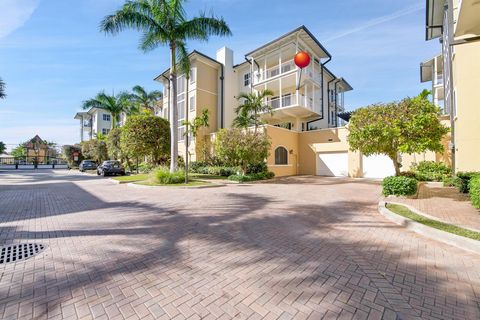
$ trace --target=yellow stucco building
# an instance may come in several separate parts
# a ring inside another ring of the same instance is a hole
[[[442,48],[442,54],[421,65],[422,81],[432,81],[434,90],[434,101],[442,107],[449,116],[451,124],[451,140],[449,144],[452,165],[455,171],[480,171],[480,29],[480,6],[476,0],[426,0],[427,5],[426,36],[427,40],[439,38]]]

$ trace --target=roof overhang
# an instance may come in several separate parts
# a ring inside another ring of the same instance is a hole
[[[443,20],[445,8],[445,0],[426,0],[426,40],[430,40],[441,36],[443,32]]]
[[[462,0],[458,15],[457,21],[454,32],[455,38],[466,39],[480,36],[480,0]]]
[[[339,92],[345,92],[353,90],[353,87],[343,78],[338,78],[339,81],[337,85],[338,91]]]
[[[272,50],[276,49],[280,46],[287,44],[290,42],[295,43],[297,38],[303,41],[313,52],[318,58],[324,58],[331,57],[330,53],[324,48],[321,44],[305,26],[301,26],[296,29],[250,52],[245,55],[247,57],[256,56],[260,56],[267,53]]]
[[[434,65],[434,59],[436,58],[433,58],[429,60],[421,63],[420,66],[420,80],[422,83],[432,81],[432,69]]]
[[[211,64],[215,65],[219,67],[223,65],[222,64],[216,60],[211,57],[196,50],[193,50],[188,56],[188,57],[191,62],[194,60],[199,58]],[[168,68],[156,77],[153,79],[156,81],[161,81],[161,78],[168,79],[169,71],[170,73],[170,68]]]
[[[74,119],[81,120],[86,116],[89,115],[88,112],[77,112],[74,118]]]

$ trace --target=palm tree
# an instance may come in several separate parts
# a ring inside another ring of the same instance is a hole
[[[245,129],[249,127],[254,123],[252,115],[248,113],[245,109],[240,109],[242,110],[238,110],[237,115],[234,119],[232,123],[233,127],[241,128]]]
[[[111,127],[112,129],[116,127],[119,120],[122,112],[128,112],[131,106],[130,95],[126,92],[122,92],[116,95],[107,95],[104,91],[98,93],[96,97],[83,102],[83,109],[89,109],[93,107],[103,109],[111,113],[112,119],[112,123]]]
[[[0,99],[4,99],[6,97],[5,88],[5,84],[0,77]]]
[[[136,108],[145,110],[153,113],[155,106],[163,97],[162,92],[155,90],[148,93],[141,85],[137,85],[132,88],[133,93],[131,95],[132,102],[136,103]]]
[[[238,127],[245,127],[253,123],[255,129],[255,133],[257,132],[257,128],[261,123],[259,118],[259,114],[263,112],[272,112],[272,107],[264,103],[265,99],[270,96],[273,96],[274,93],[270,90],[267,89],[265,90],[253,93],[241,93],[237,99],[239,100],[244,99],[243,104],[237,107],[235,111],[238,117],[234,120],[234,124],[236,123]]]
[[[200,40],[207,41],[211,35],[226,36],[232,34],[224,19],[213,16],[208,17],[202,11],[199,16],[188,20],[184,8],[184,0],[132,0],[126,2],[122,7],[112,15],[106,16],[101,23],[101,30],[107,33],[116,34],[128,28],[136,29],[143,33],[140,43],[140,49],[144,51],[150,51],[161,45],[168,46],[170,50],[170,105],[169,109],[171,130],[171,162],[170,169],[173,173],[177,166],[178,146],[177,79],[177,63],[188,60],[186,45],[187,40]]]
[[[204,110],[203,108],[201,115],[195,117],[192,121],[188,122],[189,121],[184,121],[183,123],[188,129],[185,134],[188,134],[188,131],[192,133],[193,138],[197,138],[199,131],[203,131],[204,129],[209,127],[209,110],[205,108]],[[203,145],[204,161],[206,158],[206,142],[204,142]]]

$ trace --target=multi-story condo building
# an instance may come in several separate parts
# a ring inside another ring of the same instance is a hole
[[[89,140],[96,137],[98,133],[105,135],[107,135],[111,129],[112,125],[112,115],[107,111],[100,108],[92,108],[85,112],[78,112],[73,119],[80,120],[80,140],[81,142]],[[126,115],[122,114],[120,121],[120,125],[124,120]]]
[[[207,107],[210,115],[210,125],[202,134],[207,135],[212,134],[220,129],[231,127],[236,114],[235,110],[241,102],[237,98],[240,93],[258,92],[267,89],[275,93],[265,101],[274,110],[261,115],[267,124],[266,129],[273,142],[271,156],[268,164],[277,175],[288,175],[301,173],[300,160],[303,156],[298,153],[298,135],[304,133],[322,129],[335,128],[342,124],[337,115],[344,110],[344,92],[353,89],[343,78],[336,77],[325,65],[331,60],[331,55],[310,32],[306,27],[302,26],[244,55],[244,62],[234,65],[234,54],[232,50],[225,47],[218,50],[215,59],[196,51],[189,55],[191,65],[190,78],[188,83],[183,75],[178,76],[177,88],[179,137],[179,153],[185,157],[184,133],[185,129],[183,124],[187,111],[189,119],[196,117]],[[168,69],[154,79],[164,84],[163,116],[168,119],[170,100]],[[306,51],[311,57],[311,64],[300,72],[293,60],[296,53]],[[201,145],[192,140],[188,150],[190,160],[202,160]],[[276,138],[283,134],[289,136],[276,144]],[[285,159],[278,164],[280,158]],[[278,156],[281,151],[283,156]]]
[[[442,49],[442,54],[432,59],[434,63],[432,73],[432,81],[436,73],[442,72],[443,83],[436,82],[432,86],[442,86],[443,91],[439,89],[434,95],[438,93],[438,100],[443,92],[444,110],[450,115],[452,139],[450,145],[452,156],[452,163],[454,171],[480,171],[480,110],[479,106],[480,96],[479,84],[480,83],[480,6],[476,0],[426,0],[426,40],[439,38]],[[422,80],[428,80],[428,76],[424,78],[422,73]]]

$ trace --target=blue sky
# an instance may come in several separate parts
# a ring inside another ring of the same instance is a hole
[[[98,91],[117,92],[139,84],[149,89],[161,89],[152,79],[168,66],[168,51],[165,47],[146,54],[138,50],[139,33],[128,31],[114,37],[99,32],[98,25],[104,16],[111,13],[122,4],[123,0],[0,0],[0,76],[7,84],[7,100],[0,100],[0,139],[11,146],[39,134],[42,138],[62,144],[79,142],[78,123],[73,117],[80,107],[82,101],[95,95]],[[192,0],[187,3],[187,11],[191,16],[202,10],[213,11],[227,20],[234,35],[228,38],[213,38],[207,43],[189,42],[188,47],[214,56],[217,49],[225,45],[234,50],[236,62],[241,62],[245,53],[303,24],[307,26],[334,57],[328,66],[336,75],[344,77],[355,89],[346,95],[347,110],[374,103],[390,101],[417,94],[426,86],[419,83],[419,63],[440,52],[438,41],[424,42],[424,0],[355,0],[333,1],[304,0],[298,1],[268,0]]]

